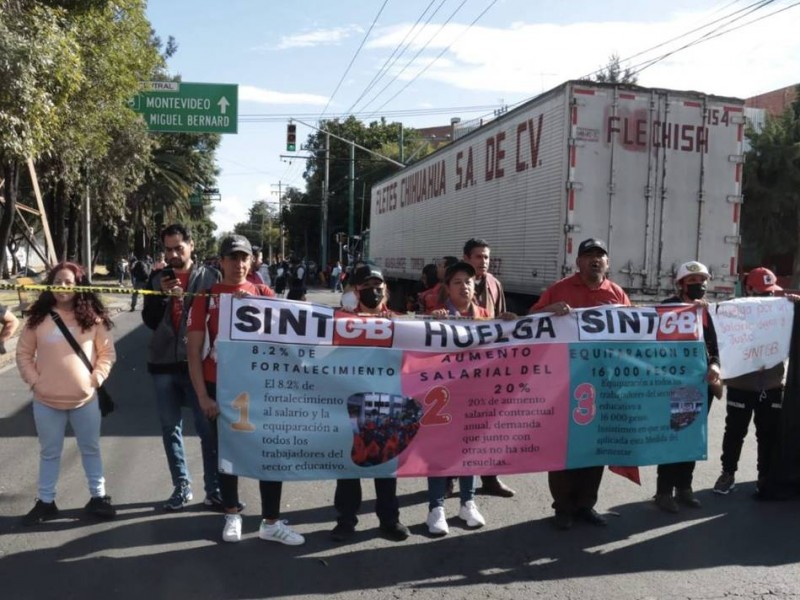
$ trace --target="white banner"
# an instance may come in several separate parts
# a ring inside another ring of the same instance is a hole
[[[722,379],[730,379],[748,373],[775,366],[788,358],[794,313],[794,304],[785,298],[773,297],[748,297],[710,305],[709,312],[712,318],[718,338]]]

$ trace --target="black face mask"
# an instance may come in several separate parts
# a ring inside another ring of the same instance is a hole
[[[705,295],[707,287],[705,283],[693,283],[687,285],[685,293],[688,298],[692,300],[697,300],[702,299]]]
[[[380,288],[365,288],[359,291],[359,299],[361,304],[370,309],[376,308],[383,301],[383,290]]]

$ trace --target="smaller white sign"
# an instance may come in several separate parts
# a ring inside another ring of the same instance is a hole
[[[709,311],[717,333],[722,379],[730,379],[748,373],[772,367],[788,358],[794,313],[794,304],[785,298],[775,298],[771,297],[759,298],[750,297],[709,305]]]

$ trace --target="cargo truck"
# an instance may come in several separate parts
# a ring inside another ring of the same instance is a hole
[[[744,128],[743,100],[693,92],[571,80],[486,123],[372,187],[368,255],[394,285],[406,289],[419,278],[424,265],[446,255],[461,256],[464,242],[473,237],[485,238],[491,245],[491,272],[501,280],[508,296],[517,299],[517,311],[557,280],[574,272],[579,241],[593,236],[606,241],[610,252],[610,277],[637,300],[653,302],[673,293],[676,268],[687,260],[699,260],[710,268],[709,293],[716,298],[732,295],[737,281]]]

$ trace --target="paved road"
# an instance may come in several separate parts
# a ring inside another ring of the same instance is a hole
[[[644,469],[642,488],[607,472],[598,508],[613,514],[608,529],[577,526],[567,533],[552,529],[546,480],[542,474],[503,478],[520,492],[512,499],[479,498],[488,527],[471,533],[454,525],[446,539],[429,538],[423,524],[427,511],[424,480],[400,480],[402,520],[412,528],[412,537],[400,545],[378,537],[371,485],[366,481],[364,515],[354,542],[337,546],[327,537],[334,518],[332,482],[295,483],[284,486],[283,514],[307,539],[306,545],[290,549],[258,540],[257,487],[253,481],[242,481],[242,494],[249,506],[245,520],[245,537],[239,545],[224,545],[219,541],[223,518],[194,505],[178,515],[161,513],[159,505],[171,492],[144,355],[148,334],[137,313],[119,313],[115,330],[119,360],[109,384],[120,408],[104,422],[103,450],[110,493],[120,512],[116,521],[95,523],[81,512],[87,498],[82,470],[73,438],[66,443],[58,499],[64,517],[31,529],[20,527],[19,518],[33,505],[38,449],[27,391],[12,366],[0,372],[0,577],[1,599],[163,598],[180,599],[312,598],[322,596],[339,599],[566,598],[800,598],[800,508],[796,502],[762,503],[752,500],[755,454],[752,436],[747,440],[737,490],[729,497],[716,497],[709,491],[716,477],[724,409],[716,404],[711,412],[710,439],[712,461],[697,464],[696,485],[705,507],[671,516],[658,512],[649,500],[655,485],[654,468]],[[187,441],[194,480],[202,480],[197,438]],[[454,515],[457,501],[449,500],[447,509]],[[314,294],[317,300],[331,300],[330,294]]]

